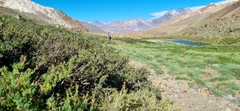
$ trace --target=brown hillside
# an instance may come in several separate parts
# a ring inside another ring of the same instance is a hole
[[[75,20],[71,18],[65,14],[62,16],[62,18],[63,20],[70,25],[72,30],[75,31],[80,31],[78,30],[86,31],[87,33],[88,29],[83,26],[82,24]]]
[[[214,20],[219,17],[215,16],[220,14],[217,14],[218,13],[222,13],[220,10],[226,9],[225,8],[230,6],[236,2],[227,2],[229,3],[219,4],[212,4],[208,6],[194,12],[188,13],[184,15],[167,20],[169,21],[164,22],[149,30],[142,32],[141,33],[141,34],[146,35],[158,36],[167,35],[173,34],[178,32],[182,30],[187,28],[196,26],[205,24],[206,23],[210,22],[210,19]],[[215,12],[216,14],[214,17]],[[237,5],[236,6],[237,8]]]
[[[240,31],[240,1],[239,1],[231,4],[219,11],[211,14],[205,20],[198,23],[199,24],[194,27],[191,27],[184,29],[177,33],[179,35],[189,36],[194,37],[200,37],[212,39],[213,38],[221,38],[222,40],[222,41],[231,43],[239,41],[234,39],[236,39],[239,37]],[[235,38],[232,40],[226,40],[223,38]]]
[[[69,29],[73,31],[77,31],[81,30],[84,31],[88,31],[88,29],[86,28],[80,23],[72,18],[68,16],[63,12],[59,10],[52,8],[43,6],[34,2],[30,0],[14,1],[16,0],[1,0],[0,3],[0,13],[2,14],[14,16],[19,15],[27,19],[31,19],[40,23],[45,24],[50,24],[58,26],[62,26]]]
[[[211,22],[213,22],[220,19],[228,17],[232,17],[230,16],[235,15],[239,13],[240,11],[240,1],[236,1],[238,2],[233,2],[233,3],[231,2],[227,4],[225,4],[225,8],[222,9],[214,13],[212,13],[203,21],[199,22],[197,26],[201,26],[207,24]]]

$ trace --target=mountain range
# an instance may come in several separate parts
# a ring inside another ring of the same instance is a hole
[[[107,32],[110,32],[116,34],[131,33],[144,31],[149,29],[173,17],[176,17],[193,11],[188,8],[181,8],[179,9],[170,11],[163,15],[157,18],[148,20],[143,19],[139,18],[130,20],[122,20],[109,23],[106,24],[98,22],[98,21],[93,22],[92,24],[95,25],[101,29]]]
[[[143,37],[166,36],[173,35],[196,36],[204,36],[209,37],[213,36],[212,33],[216,36],[220,36],[219,32],[227,34],[231,32],[237,31],[240,27],[240,2],[239,0],[218,4],[211,4],[202,8],[198,10],[192,10],[188,8],[182,8],[170,11],[166,13],[160,17],[153,19],[146,20],[144,19],[138,18],[130,20],[122,20],[109,23],[103,23],[96,21],[91,23],[87,23],[83,21],[78,21],[70,17],[62,11],[49,7],[42,6],[30,0],[0,0],[0,14],[6,14],[14,16],[19,15],[25,18],[34,20],[38,23],[55,25],[55,26],[68,28],[73,31],[81,31],[97,33],[110,33],[123,35],[126,34],[131,35],[131,37],[137,37],[141,36]]]
[[[186,13],[191,12],[191,10],[187,8],[184,8],[170,11],[162,16],[158,18],[149,20],[145,20],[140,18],[129,20],[122,20],[109,23],[101,23],[96,21],[91,23],[87,23],[83,21],[78,21],[73,19],[63,12],[50,7],[45,7],[33,2],[30,0],[0,0],[0,4],[2,12],[3,13],[9,12],[9,10],[11,10],[10,12],[14,13],[15,15],[18,14],[25,17],[30,19],[37,20],[38,22],[50,24],[58,26],[62,26],[70,29],[76,31],[80,30],[92,32],[97,33],[103,33],[110,32],[116,34],[131,33],[144,31],[149,29],[173,17],[179,16]]]
[[[233,15],[238,16],[240,13],[240,1],[231,1],[233,2],[229,2],[220,4],[211,4],[196,11],[188,13],[185,14],[180,16],[174,17],[148,30],[138,33],[141,35],[159,36],[170,35],[176,35],[183,34],[183,32],[188,35],[197,35],[197,33],[201,32],[201,34],[207,33],[211,33],[216,32],[214,33],[219,34],[219,33],[215,31],[220,28],[222,29],[223,27],[227,28],[231,28],[226,25],[227,21],[225,20],[229,19],[233,19],[232,18]],[[208,27],[211,27],[216,21],[222,21],[218,25],[211,29]],[[237,20],[233,20],[231,24],[236,24]],[[191,33],[196,33],[194,34],[189,34]],[[200,30],[204,30],[205,31],[200,31]],[[201,35],[204,36],[206,35]]]

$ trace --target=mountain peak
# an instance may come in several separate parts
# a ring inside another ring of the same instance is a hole
[[[191,12],[193,11],[189,8],[178,8],[180,9],[172,10],[168,12],[162,16],[158,18],[152,20],[152,25],[154,26],[166,21],[174,17],[180,16],[190,12]]]
[[[55,9],[48,7],[46,7],[42,6],[36,3],[31,1],[32,0],[23,0],[19,1],[13,0],[1,0],[3,3],[3,5],[1,6],[6,7],[16,10],[17,10],[21,12],[29,13],[33,13],[37,14],[37,10],[38,11],[45,13],[46,13]]]
[[[36,3],[31,1],[32,0],[0,0],[0,6],[2,6],[6,8],[8,8],[19,11],[20,13],[25,14],[32,19],[34,19],[46,22],[47,23],[55,25],[58,25],[75,30],[82,30],[87,31],[87,29],[82,25],[78,22],[70,17],[69,17],[64,13],[63,12],[50,7],[48,7],[42,6]],[[30,15],[32,16],[29,16]]]
[[[94,21],[90,23],[93,24],[95,26],[100,27],[104,25],[105,24],[98,21]]]
[[[193,11],[189,8],[178,8],[180,9],[173,10],[166,13],[165,15],[168,15],[169,14],[175,17],[176,16],[182,15]],[[164,16],[164,15],[163,14],[163,16]]]
[[[99,26],[99,22],[97,25],[96,23],[98,22],[96,22],[91,23],[97,26],[101,29],[102,29],[106,32],[109,32],[117,34],[128,33],[137,32],[145,30],[151,28],[151,26],[149,22],[149,21],[139,18],[135,19],[127,20],[121,20],[113,22],[106,24],[100,24]]]

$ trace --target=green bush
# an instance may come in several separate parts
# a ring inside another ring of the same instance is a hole
[[[106,41],[105,38],[100,37],[83,33],[75,33],[63,28],[58,28],[48,25],[39,25],[31,21],[24,19],[19,20],[12,17],[0,15],[0,73],[0,109],[3,110],[109,110],[113,108],[120,110],[141,110],[145,109],[154,110],[171,110],[171,102],[161,101],[160,91],[152,86],[147,79],[147,75],[150,73],[145,69],[135,69],[128,65],[128,59],[112,48],[105,45]]]

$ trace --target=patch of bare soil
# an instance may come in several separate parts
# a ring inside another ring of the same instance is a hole
[[[195,85],[191,87],[190,87],[188,83],[190,81],[182,80],[176,80],[174,76],[168,73],[170,71],[165,67],[161,67],[164,74],[160,75],[157,75],[154,70],[150,69],[151,74],[148,78],[148,80],[152,82],[153,85],[160,88],[162,92],[161,93],[161,97],[164,99],[169,99],[173,101],[174,102],[173,104],[174,108],[179,109],[183,111],[240,111],[240,91],[237,91],[237,94],[233,96],[234,95],[229,95],[222,97],[212,95],[210,91],[208,89],[200,88],[199,86]],[[206,68],[207,72],[209,72],[211,76],[208,77],[208,75],[204,75],[203,80],[207,80],[214,75],[215,76],[220,76],[220,73],[210,68]],[[135,68],[139,68],[144,67],[144,65],[138,62],[130,60],[129,64]],[[190,78],[185,75],[178,75],[185,78],[190,79]]]
[[[169,99],[173,101],[174,103],[173,105],[174,107],[183,111],[240,111],[240,97],[235,97],[231,95],[230,95],[223,97],[219,97],[212,95],[208,89],[205,89],[201,88],[196,85],[190,88],[188,84],[189,81],[181,80],[176,80],[174,76],[169,74],[168,75],[168,71],[165,67],[161,67],[164,73],[163,75],[156,75],[152,69],[152,73],[148,78],[153,84],[154,85],[162,89],[161,95],[163,99]]]

